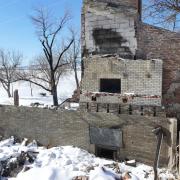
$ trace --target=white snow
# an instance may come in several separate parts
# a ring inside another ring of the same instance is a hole
[[[20,105],[25,106],[30,106],[30,104],[39,102],[38,103],[42,104],[43,108],[45,106],[49,106],[53,104],[52,97],[50,94],[41,88],[35,85],[31,84],[32,90],[32,96],[31,93],[30,83],[29,82],[19,81],[20,82],[13,83],[11,88],[11,92],[12,92],[16,89],[18,90],[20,99],[19,101]],[[71,71],[68,72],[60,78],[58,86],[58,96],[59,104],[68,98],[70,98],[76,88],[75,80],[74,77],[74,73]],[[13,98],[8,98],[6,91],[3,88],[1,84],[0,85],[0,104],[7,105],[13,105]],[[78,71],[78,76],[80,80],[81,71]],[[46,93],[46,95],[45,97],[40,94],[42,93]]]
[[[90,172],[90,180],[115,180],[115,178],[120,179],[121,175],[119,175],[115,174],[112,170],[106,170],[106,169],[102,167],[98,167],[96,168],[95,169],[95,170]]]
[[[111,160],[101,159],[91,154],[86,151],[79,148],[70,146],[66,146],[54,147],[50,149],[47,149],[43,147],[38,147],[36,141],[34,141],[26,146],[27,140],[26,138],[22,143],[14,143],[14,138],[12,137],[8,139],[0,142],[0,161],[3,161],[9,158],[13,161],[18,157],[22,151],[26,152],[31,151],[38,153],[37,157],[33,164],[26,163],[23,169],[17,176],[18,177],[8,178],[10,180],[36,180],[37,178],[40,180],[71,180],[77,176],[88,176],[90,180],[114,180],[119,178],[124,177],[128,174],[131,180],[153,180],[153,171],[152,167],[143,164],[139,164],[135,167],[126,166],[125,163],[116,163]],[[161,169],[159,172],[160,176],[165,180],[169,178],[175,179],[173,175],[165,169]],[[116,169],[112,168],[113,163],[118,165],[119,169],[121,173],[119,174],[115,173]],[[26,172],[25,167],[30,167]]]
[[[23,173],[18,173],[20,174],[16,177],[18,178],[10,178],[8,179],[15,180],[36,180],[38,178],[40,180],[70,180],[68,177],[68,175],[66,171],[64,171],[57,167],[48,167],[38,168],[37,167],[30,169],[30,170]]]

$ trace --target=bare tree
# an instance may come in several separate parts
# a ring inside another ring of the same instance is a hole
[[[34,61],[33,61],[29,67],[29,69],[24,71],[19,74],[18,73],[19,80],[24,80],[36,85],[49,92],[53,95],[52,82],[52,78],[51,74],[52,74],[50,66],[49,68],[49,64],[47,61],[46,57],[42,56],[40,56]],[[68,61],[64,61],[63,57],[61,60],[61,63],[57,69],[54,73],[54,80],[56,88],[59,82],[60,77],[64,74],[70,65]],[[54,58],[55,63],[57,63],[57,58]]]
[[[71,27],[71,30],[72,36],[74,40],[72,45],[70,49],[69,49],[67,53],[68,55],[68,57],[67,57],[71,62],[71,66],[74,72],[74,74],[76,85],[76,89],[79,94],[80,90],[80,83],[78,77],[78,70],[79,70],[81,65],[80,50],[80,37]]]
[[[8,95],[8,97],[11,97],[11,84],[16,81],[18,80],[17,75],[19,65],[20,66],[22,58],[22,55],[13,51],[6,51],[1,49],[0,52],[0,81],[3,87],[6,91]]]
[[[62,43],[60,48],[57,48],[57,43],[59,43],[62,39],[63,33],[63,29],[66,27],[67,23],[70,19],[69,13],[67,12],[65,13],[63,17],[58,19],[59,20],[54,19],[51,14],[43,9],[37,9],[36,11],[36,15],[32,17],[31,17],[33,24],[34,24],[37,31],[38,38],[41,44],[43,51],[43,58],[40,58],[42,59],[36,62],[39,64],[36,64],[39,69],[46,76],[41,76],[41,72],[40,74],[36,73],[32,74],[33,80],[32,78],[28,80],[48,91],[50,91],[53,97],[53,103],[56,107],[58,105],[57,86],[60,77],[60,73],[63,68],[67,66],[67,65],[71,63],[65,59],[64,56],[66,52],[71,46],[73,42],[73,37],[69,40],[64,41],[64,43]],[[49,86],[49,88],[46,87],[47,83]],[[40,81],[34,81],[33,79],[35,79]]]
[[[147,0],[149,1],[144,1],[144,19],[156,25],[159,25],[174,31],[178,31],[180,28],[180,0]]]

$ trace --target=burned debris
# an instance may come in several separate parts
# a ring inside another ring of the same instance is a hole
[[[4,161],[2,158],[0,161],[0,178],[3,177],[16,177],[19,172],[23,170],[26,171],[29,169],[28,166],[25,169],[25,165],[31,164],[35,161],[37,154],[37,152],[31,150],[31,151],[18,151],[13,154],[9,157],[4,157]],[[12,144],[14,144],[14,146],[17,142],[21,142],[15,137],[11,137],[9,144],[4,144],[4,145],[9,147],[9,149]],[[24,146],[26,141],[27,143],[27,139],[25,139],[20,143]],[[31,144],[33,143],[29,143],[29,145]],[[2,143],[1,146],[3,145]]]

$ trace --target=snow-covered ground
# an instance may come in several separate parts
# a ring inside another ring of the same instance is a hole
[[[153,168],[142,164],[138,164],[137,167],[133,167],[127,166],[123,163],[119,163],[108,160],[98,158],[84,150],[75,147],[69,146],[65,146],[55,147],[48,149],[44,147],[38,147],[36,141],[34,141],[31,143],[27,144],[27,138],[21,143],[15,143],[14,138],[12,137],[0,142],[0,161],[3,162],[7,160],[10,162],[16,162],[21,153],[24,152],[24,153],[28,152],[36,154],[35,161],[30,163],[27,158],[19,173],[17,173],[17,177],[1,177],[0,179],[7,180],[5,179],[14,180],[71,180],[78,176],[84,176],[89,177],[89,180],[118,180],[122,179],[126,180],[130,179],[135,180],[153,180]],[[166,170],[159,170],[159,176],[163,180],[176,179],[173,175]],[[11,165],[10,167],[16,167]]]
[[[39,103],[44,105],[44,106],[53,104],[52,100],[52,96],[47,92],[41,88],[32,84],[31,85],[30,87],[30,82],[18,81],[20,82],[13,83],[11,90],[12,92],[16,89],[18,90],[20,99],[20,105],[26,106],[30,106],[30,104],[39,102]],[[69,98],[72,96],[73,92],[76,88],[76,86],[74,76],[74,74],[71,70],[61,77],[58,86],[58,94],[59,104],[68,98]],[[8,98],[6,91],[3,88],[1,84],[0,85],[0,104],[11,105],[13,105],[13,98]],[[46,96],[44,97],[40,94],[42,93],[46,93]],[[80,75],[81,73],[79,70],[78,74],[80,80]],[[31,93],[31,88],[32,86],[32,96]]]

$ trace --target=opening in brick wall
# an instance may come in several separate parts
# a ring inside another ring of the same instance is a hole
[[[116,93],[121,93],[121,79],[100,79],[100,92]]]
[[[104,148],[106,147],[101,147],[96,145],[95,148],[96,153],[95,153],[97,157],[99,157],[103,158],[116,160],[117,156],[117,150],[110,149]]]

